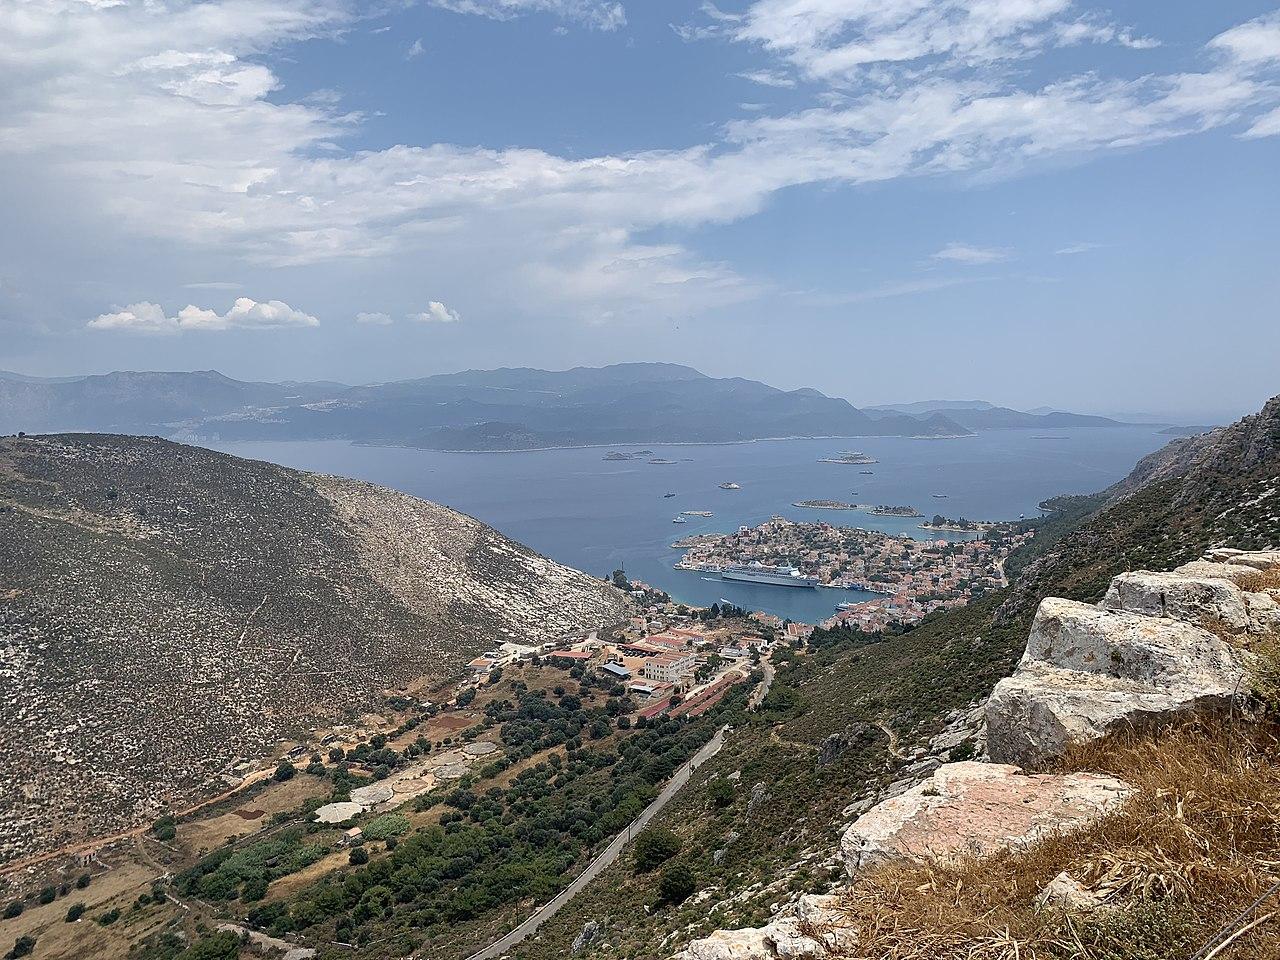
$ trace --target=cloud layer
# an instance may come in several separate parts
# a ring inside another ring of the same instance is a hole
[[[229,310],[221,314],[212,310],[189,305],[181,309],[175,317],[168,317],[161,305],[148,301],[135,303],[115,312],[102,314],[87,322],[89,329],[151,334],[172,334],[187,331],[223,331],[231,329],[263,329],[293,327],[314,327],[319,325],[318,319],[277,300],[261,302],[243,297],[237,299]]]
[[[127,235],[157,238],[194,254],[229,251],[259,266],[284,267],[429,254],[447,267],[482,261],[514,302],[542,314],[595,320],[623,315],[688,315],[758,296],[767,286],[670,238],[683,229],[734,221],[761,211],[779,191],[802,185],[856,185],[910,177],[1010,174],[1042,163],[1142,147],[1224,126],[1247,138],[1280,134],[1280,19],[1273,15],[1241,24],[1210,40],[1186,72],[1113,76],[1083,71],[1032,84],[1021,65],[1051,50],[1096,43],[1131,49],[1154,43],[1067,0],[755,0],[739,15],[708,7],[694,43],[737,43],[759,52],[760,68],[741,74],[758,84],[814,91],[809,106],[725,122],[702,144],[582,158],[527,148],[490,149],[446,143],[354,150],[343,145],[365,120],[327,97],[291,101],[269,64],[289,43],[339,35],[359,24],[359,9],[345,0],[163,0],[119,4],[32,0],[0,9],[0,173],[9,185],[34,181],[65,185],[90,213]],[[187,308],[174,318],[147,302],[91,320],[94,329],[172,330],[287,325],[314,319],[277,302],[249,302],[253,317]],[[622,5],[604,0],[432,0],[450,11],[501,19],[540,11],[605,31],[626,26]],[[420,316],[455,323],[457,313],[432,303]],[[958,248],[941,260],[973,264]]]

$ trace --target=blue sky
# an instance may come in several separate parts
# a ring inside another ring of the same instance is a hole
[[[719,5],[663,0],[447,0],[362,4],[339,0],[14,0],[0,13],[0,188],[8,215],[0,228],[0,368],[47,374],[150,368],[216,368],[243,378],[381,380],[486,365],[570,366],[642,359],[684,361],[711,373],[815,387],[860,403],[973,395],[1016,405],[1222,417],[1252,409],[1280,389],[1280,188],[1280,14],[1272,2],[1094,4],[1055,0],[727,0]]]

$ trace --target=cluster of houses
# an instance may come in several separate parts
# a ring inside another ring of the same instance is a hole
[[[538,659],[548,665],[569,668],[585,666],[622,684],[641,705],[638,715],[646,717],[669,711],[695,713],[711,707],[733,683],[745,678],[756,655],[769,647],[771,641],[764,636],[711,628],[689,618],[634,616],[612,640],[601,639],[596,632],[534,647],[507,643],[474,659],[469,665],[476,680],[509,663]]]

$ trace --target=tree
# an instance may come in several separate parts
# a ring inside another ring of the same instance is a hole
[[[282,782],[289,780],[296,774],[296,768],[289,760],[282,760],[276,769],[273,776],[275,780]]]
[[[670,831],[660,827],[652,827],[642,832],[636,840],[633,854],[635,872],[642,873],[651,870],[669,860],[678,853],[682,845],[680,838]]]
[[[682,864],[674,864],[664,869],[659,880],[659,903],[680,904],[696,891],[696,883],[693,875],[688,867]]]
[[[21,900],[13,900],[7,904],[3,912],[3,919],[9,919],[14,918],[20,915],[24,909],[24,905]]]
[[[30,955],[33,951],[36,945],[36,939],[28,935],[25,935],[18,938],[8,956],[12,958],[17,958]]]
[[[177,832],[174,818],[169,814],[155,821],[152,828],[152,834],[158,841],[167,842],[174,840]]]
[[[734,798],[734,791],[732,783],[724,777],[718,777],[709,783],[707,793],[712,804],[717,808],[723,808],[731,804]]]
[[[357,846],[351,849],[349,855],[349,862],[353,865],[363,865],[368,863],[369,857],[367,852],[363,847]]]
[[[65,918],[65,922],[71,923],[77,921],[84,913],[86,908],[85,904],[81,902],[77,902],[72,904],[68,909]]]

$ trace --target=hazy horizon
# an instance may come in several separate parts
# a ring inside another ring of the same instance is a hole
[[[1056,0],[1024,4],[744,0],[716,5],[685,0],[446,0],[371,8],[346,0],[223,0],[109,4],[40,0],[0,15],[0,75],[11,94],[0,107],[0,169],[8,216],[0,234],[0,367],[42,377],[136,369],[217,369],[238,379],[378,382],[473,368],[594,366],[623,361],[669,361],[791,389],[806,386],[865,405],[950,397],[1121,415],[1147,412],[1189,422],[1236,418],[1279,391],[1276,250],[1280,248],[1280,16],[1275,3],[1240,0],[1186,10],[1142,0],[1112,5]]]

